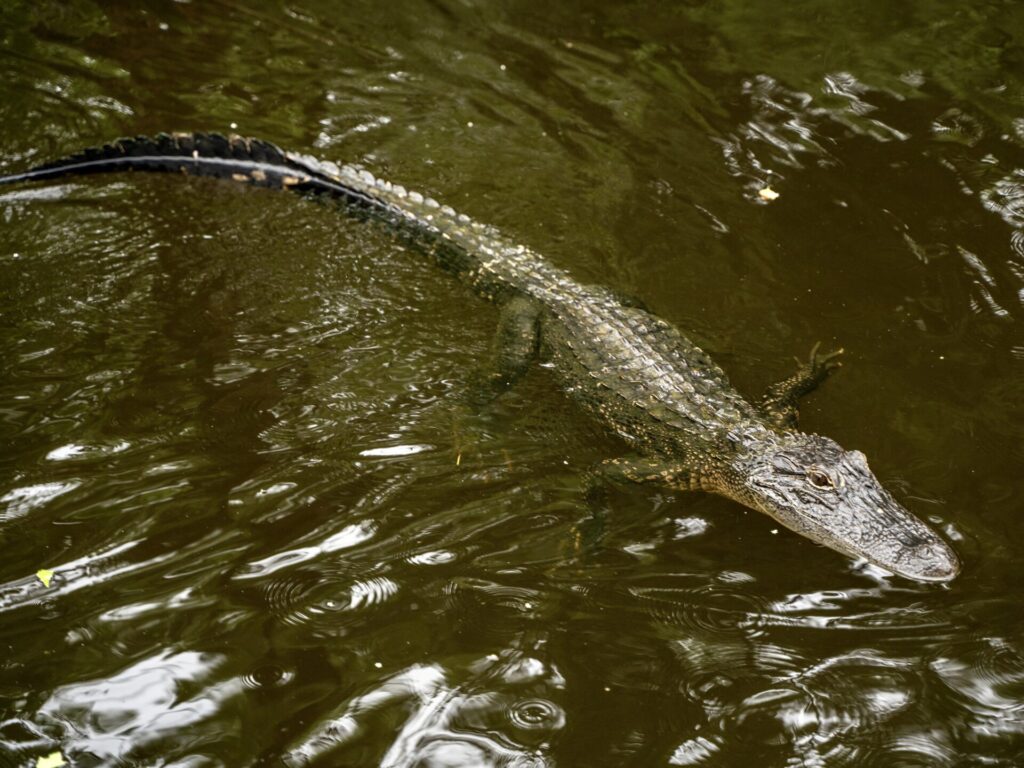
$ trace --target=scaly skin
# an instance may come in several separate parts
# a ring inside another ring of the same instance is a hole
[[[602,475],[609,478],[718,493],[769,515],[796,532],[847,555],[865,559],[904,577],[927,582],[949,581],[960,571],[956,555],[937,534],[897,503],[872,474],[862,453],[846,451],[828,438],[796,431],[796,400],[826,378],[835,356],[815,354],[792,378],[772,386],[755,407],[734,390],[721,369],[672,325],[601,287],[583,285],[530,250],[428,198],[355,169],[284,151],[264,141],[208,134],[175,134],[122,140],[0,179],[0,184],[46,180],[63,176],[130,170],[176,172],[221,178],[337,199],[353,214],[383,220],[486,298],[503,306],[498,337],[484,389],[493,396],[512,383],[538,354],[550,362],[563,391],[632,447],[636,454],[603,463]]]

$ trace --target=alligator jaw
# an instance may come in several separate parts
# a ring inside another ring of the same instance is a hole
[[[950,581],[958,575],[960,570],[960,563],[956,555],[947,543],[936,537],[934,541],[905,551],[895,565],[877,564],[901,576],[919,581],[940,583]]]
[[[865,531],[879,530],[877,535],[868,533],[862,536],[863,548],[850,547],[850,543],[846,541],[846,546],[852,548],[849,554],[861,557],[897,575],[917,581],[938,583],[952,581],[960,572],[960,563],[952,548],[929,527],[896,502],[888,493],[883,491],[886,497],[886,506],[860,516],[865,525]]]
[[[949,582],[959,574],[961,564],[950,546],[924,523],[889,497],[889,504],[872,508],[841,510],[821,520],[812,511],[759,507],[767,514],[794,531],[816,542],[855,558],[860,558],[902,577],[921,582]]]
[[[804,533],[810,538],[856,558],[862,558],[896,575],[919,582],[940,583],[951,581],[960,573],[960,562],[950,546],[925,524],[892,500],[892,505],[886,509],[880,508],[860,514],[855,522],[858,532],[847,539],[838,539],[833,531],[824,531],[820,537],[812,533]]]

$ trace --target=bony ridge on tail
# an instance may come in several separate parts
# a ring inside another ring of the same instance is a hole
[[[742,398],[716,364],[674,326],[603,287],[583,284],[529,249],[427,197],[379,179],[367,172],[282,150],[267,141],[194,132],[123,139],[1,178],[0,184],[42,181],[67,176],[123,171],[171,172],[220,178],[334,199],[356,216],[382,220],[481,296],[501,306],[498,337],[487,382],[494,395],[511,385],[537,357],[547,361],[564,393],[633,449],[629,455],[604,462],[601,473],[604,478],[717,493],[770,516],[801,535],[854,558],[862,558],[906,578],[926,582],[948,582],[959,573],[959,560],[946,542],[927,525],[901,506],[873,475],[862,452],[845,450],[829,438],[797,430],[797,400],[816,387],[836,364],[833,355],[812,354],[791,378],[774,385],[755,403]]]

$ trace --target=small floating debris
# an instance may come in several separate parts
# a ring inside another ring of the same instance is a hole
[[[65,758],[61,752],[57,751],[45,756],[40,756],[37,760],[35,768],[58,768],[67,764]]]
[[[55,574],[54,570],[46,569],[41,569],[36,572],[36,576],[46,588],[50,587],[52,579]]]
[[[758,196],[763,200],[770,202],[775,200],[780,197],[779,193],[774,190],[769,186],[766,186],[758,191]]]
[[[359,452],[359,455],[363,457],[386,457],[407,456],[431,450],[435,447],[430,444],[411,444],[407,445],[399,445],[370,449],[366,449]]]

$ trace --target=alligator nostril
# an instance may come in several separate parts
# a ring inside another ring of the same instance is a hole
[[[951,549],[941,542],[932,542],[915,547],[913,551],[913,557],[921,578],[930,581],[950,581],[958,575],[960,568],[959,562]]]

